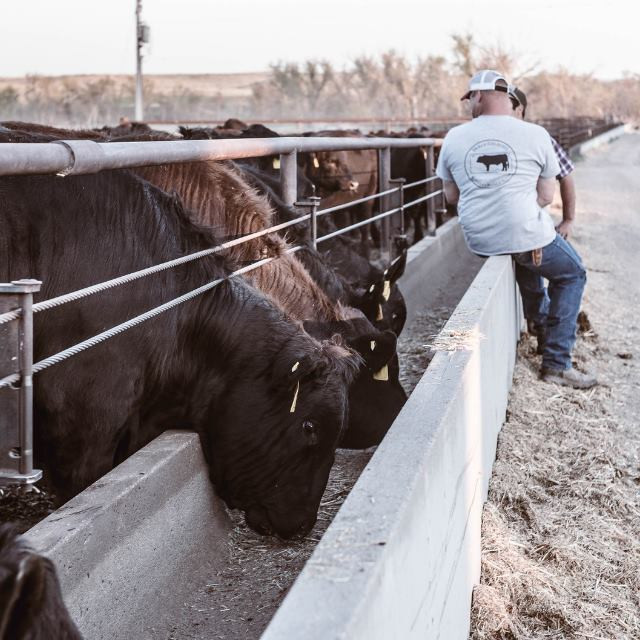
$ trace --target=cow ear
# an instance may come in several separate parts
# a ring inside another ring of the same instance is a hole
[[[396,335],[391,331],[387,330],[383,332],[374,332],[360,336],[349,341],[349,346],[359,353],[368,369],[372,372],[377,372],[383,368],[392,358],[396,351]]]
[[[391,264],[384,272],[384,280],[388,280],[392,286],[403,275],[406,267],[407,259],[407,251],[405,248],[402,252]]]
[[[357,289],[355,293],[352,305],[362,311],[367,318],[372,322],[380,319],[382,296],[384,289],[384,284],[383,279],[373,283],[364,289]]]

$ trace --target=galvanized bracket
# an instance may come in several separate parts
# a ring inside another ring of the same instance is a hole
[[[409,246],[405,228],[404,209],[405,199],[404,190],[404,186],[406,182],[406,178],[393,178],[388,181],[390,185],[398,189],[398,195],[397,206],[400,211],[392,216],[398,221],[392,227],[392,236],[393,242],[391,248],[391,259],[393,260],[399,255]]]
[[[57,173],[58,176],[65,177],[69,175],[95,173],[99,171],[104,167],[105,161],[105,154],[102,148],[97,142],[90,140],[63,140],[59,141],[54,141],[50,144],[59,144],[64,146],[71,154],[72,159],[69,165]]]
[[[288,206],[292,206],[297,198],[297,174],[298,170],[297,159],[297,152],[294,150],[288,153],[284,153],[280,154],[280,170],[281,194],[284,201]]]
[[[317,196],[310,196],[305,201],[295,202],[295,207],[304,208],[308,208],[310,213],[309,227],[310,229],[310,236],[311,242],[314,248],[317,248],[317,216],[316,218],[317,211],[321,198]]]
[[[390,187],[391,169],[391,147],[386,147],[378,150],[378,184],[379,192],[387,191]],[[380,250],[381,258],[387,265],[391,260],[391,222],[387,216],[381,220],[381,243]],[[390,209],[390,199],[388,195],[380,198],[380,208],[381,212],[386,211]]]
[[[436,219],[434,198],[429,198],[426,202],[427,234],[433,236],[436,232],[437,223]],[[433,146],[428,146],[426,150],[427,152],[425,156],[425,173],[427,178],[432,178],[435,174],[435,164],[434,160],[435,156]],[[427,182],[426,189],[426,193],[429,194],[435,192],[432,186],[432,182]]]
[[[0,325],[0,379],[18,372],[21,378],[17,384],[0,388],[0,484],[33,484],[42,478],[42,471],[33,468],[33,389],[32,382],[33,350],[33,326],[32,303],[33,293],[40,290],[41,282],[36,280],[20,280],[10,283],[0,283],[0,313],[19,310],[20,314],[18,318]]]

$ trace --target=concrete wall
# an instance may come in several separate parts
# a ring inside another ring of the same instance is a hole
[[[63,593],[71,615],[86,640],[133,640],[158,638],[153,628],[182,606],[181,594],[189,591],[189,583],[203,573],[211,575],[225,562],[228,518],[220,500],[214,495],[202,455],[198,436],[193,433],[173,431],[165,433],[27,532],[25,539],[35,549],[52,558],[57,566]]]
[[[427,237],[409,248],[405,272],[398,284],[407,304],[407,326],[421,310],[439,297],[439,292],[452,284],[450,279],[470,275],[469,283],[482,264],[483,260],[470,252],[467,247],[457,218],[453,218],[436,230],[435,236]]]
[[[607,144],[618,138],[627,132],[631,130],[632,126],[627,124],[616,127],[575,146],[571,147],[570,152],[570,156],[574,159],[578,159],[587,153],[598,148],[604,144]]]
[[[428,369],[329,528],[261,640],[319,640],[462,639],[468,636],[472,587],[480,577],[480,519],[495,454],[497,435],[504,418],[512,377],[520,320],[518,301],[511,259],[505,256],[488,259],[439,337],[440,346]]]

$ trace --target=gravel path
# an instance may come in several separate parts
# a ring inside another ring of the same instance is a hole
[[[532,338],[525,339],[520,347],[506,423],[500,435],[497,459],[483,516],[482,584],[475,589],[470,638],[475,640],[564,639],[632,640],[640,638],[640,437],[637,420],[640,409],[640,343],[638,318],[640,293],[640,134],[629,134],[580,162],[576,171],[578,195],[578,225],[572,240],[588,268],[588,282],[583,307],[591,324],[583,323],[575,354],[576,367],[597,371],[602,384],[589,391],[567,390],[537,380],[538,360]]]

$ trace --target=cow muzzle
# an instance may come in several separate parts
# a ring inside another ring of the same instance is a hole
[[[307,535],[313,527],[316,521],[316,514],[300,513],[297,514],[289,512],[282,516],[275,512],[269,513],[266,509],[256,506],[246,510],[245,515],[245,521],[250,528],[262,535],[274,535],[284,540],[299,539]]]

